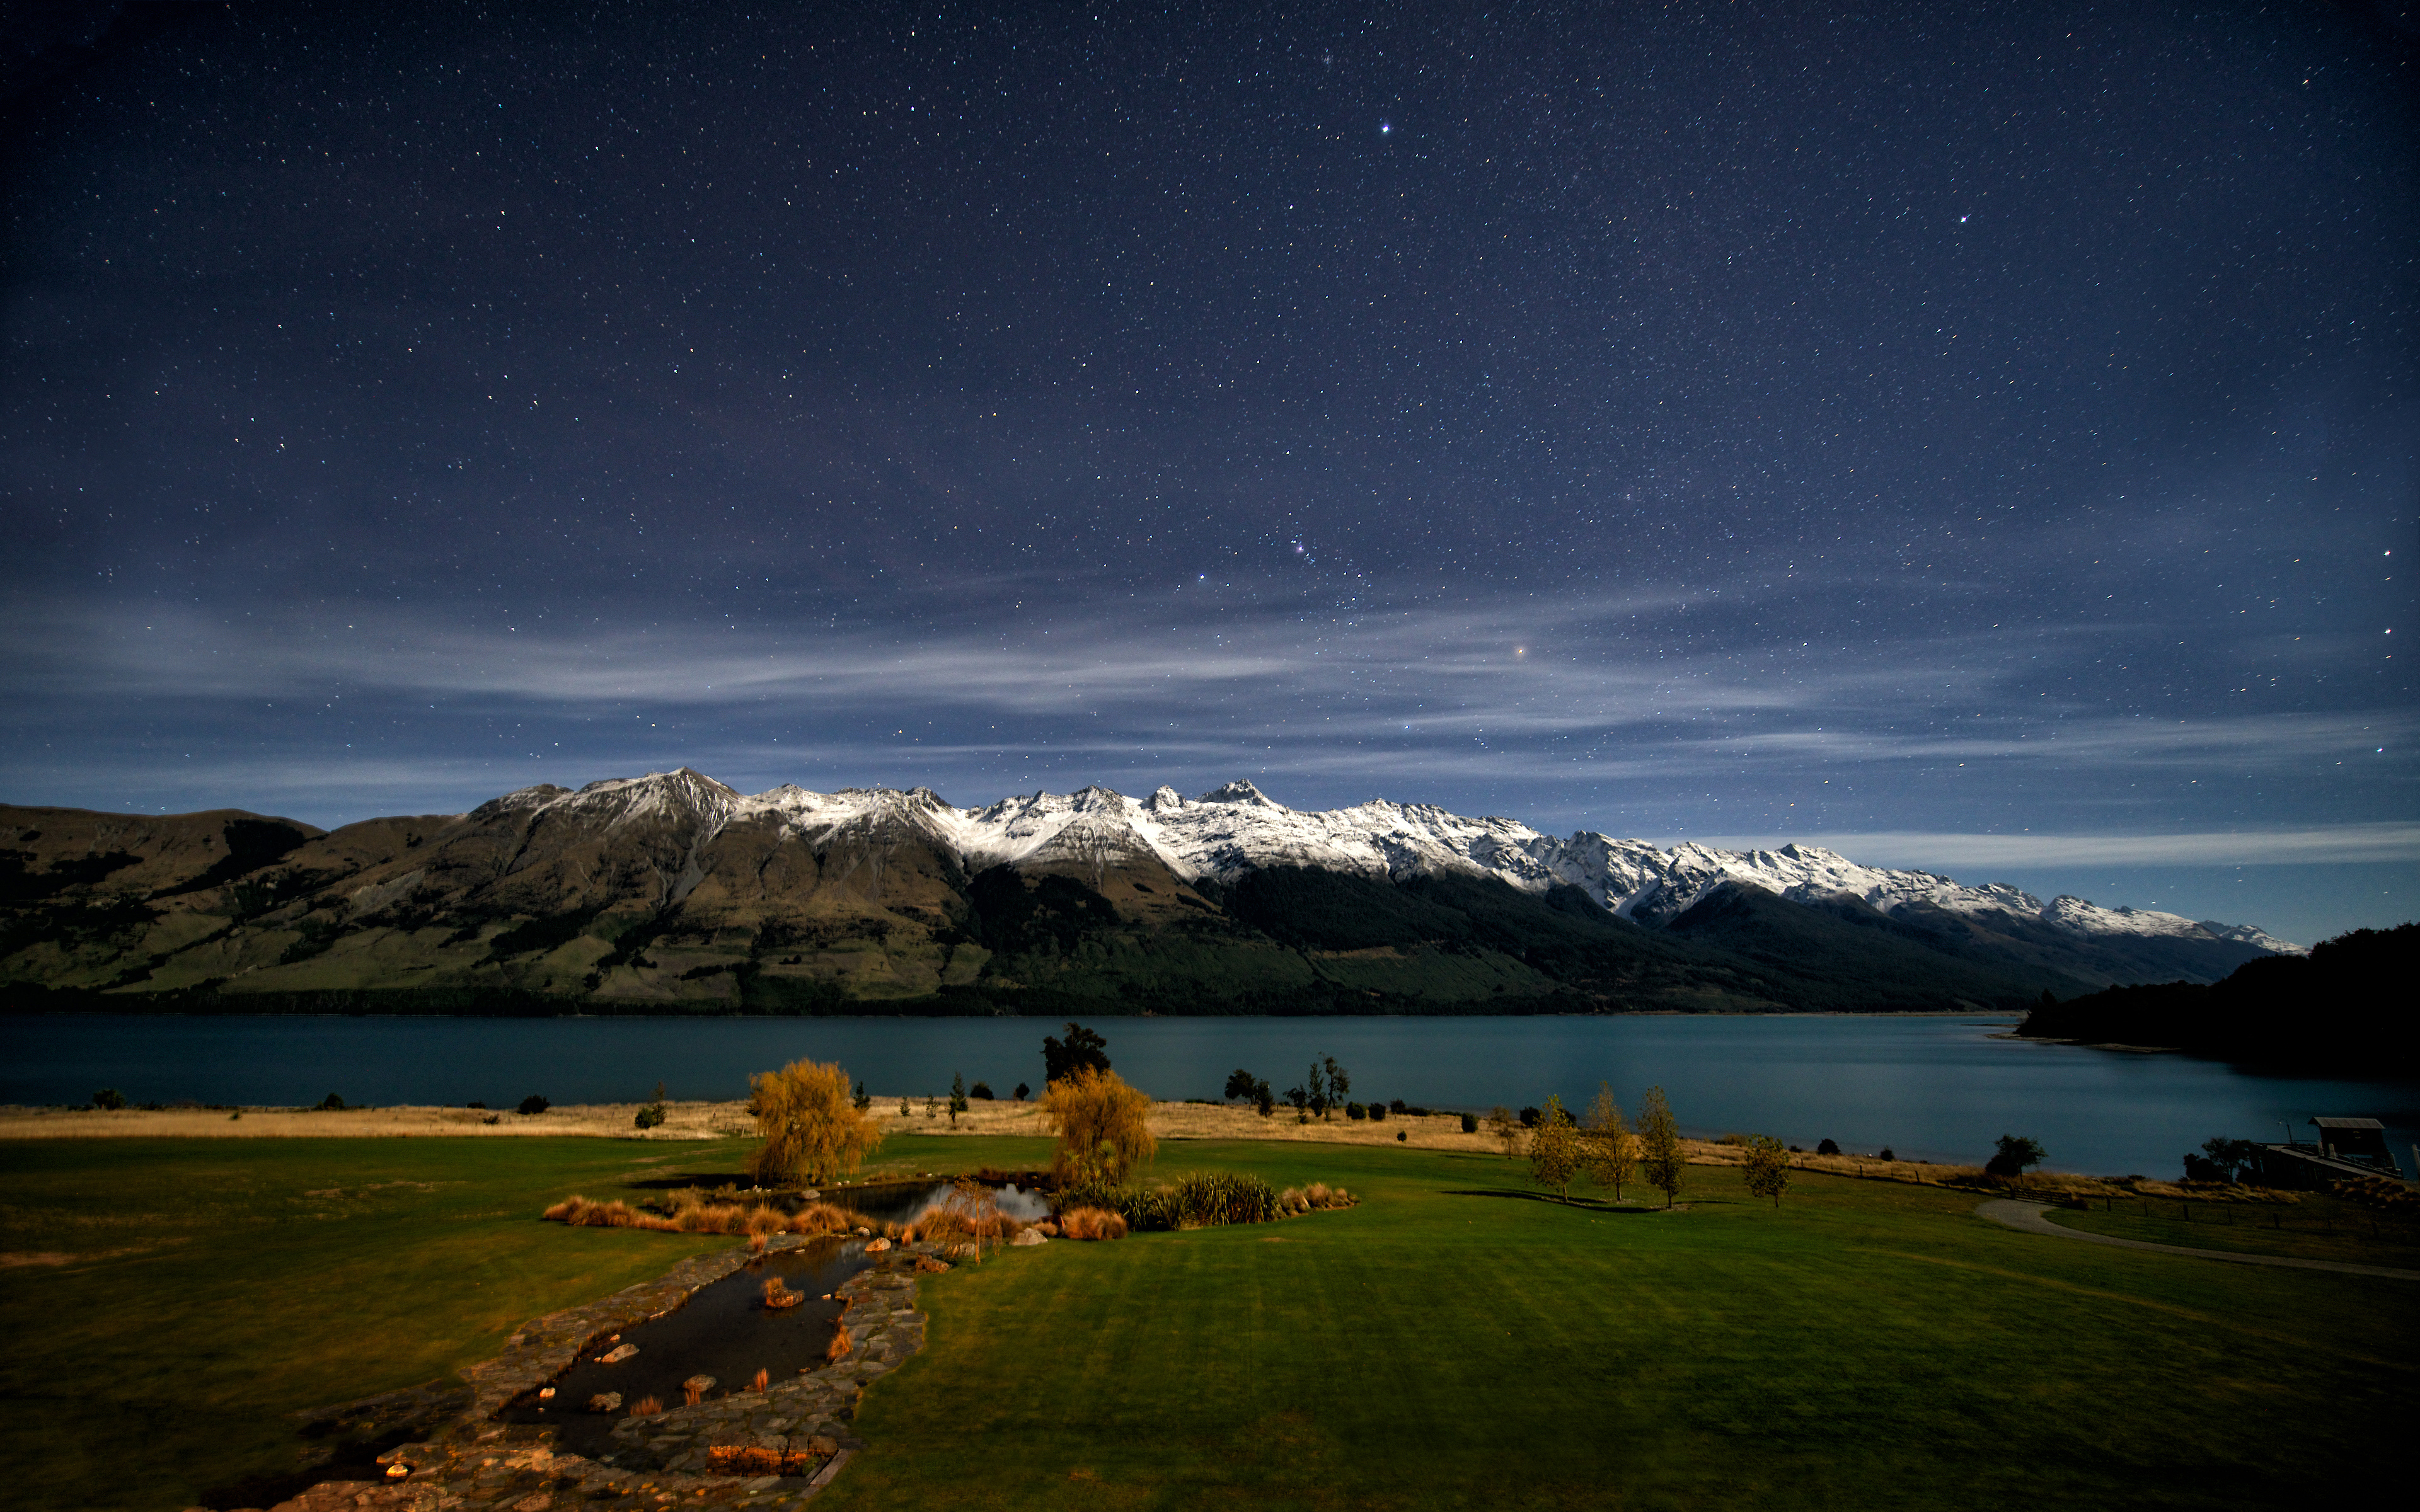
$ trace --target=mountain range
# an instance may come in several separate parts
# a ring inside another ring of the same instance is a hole
[[[1140,800],[1100,787],[956,809],[928,790],[777,788],[752,796],[686,768],[585,785],[524,787],[463,814],[382,817],[330,830],[235,810],[158,817],[0,805],[0,998],[11,1006],[247,1011],[641,1012],[1381,1012],[2010,1011],[2130,981],[2215,981],[2246,961],[2301,949],[2252,929],[1862,865],[1818,846],[1735,852],[1576,833],[1558,839],[1515,821],[1381,801],[1318,812],[1290,810],[1241,780],[1189,799],[1166,787]]]

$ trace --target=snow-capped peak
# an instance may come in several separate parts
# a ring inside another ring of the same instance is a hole
[[[575,810],[614,825],[650,814],[685,817],[704,835],[737,821],[765,818],[803,836],[892,821],[912,826],[951,850],[970,872],[995,865],[1070,865],[1097,873],[1125,861],[1155,860],[1181,878],[1228,880],[1262,866],[1305,866],[1386,880],[1450,871],[1493,877],[1533,893],[1573,885],[1615,914],[1652,925],[1668,922],[1725,882],[1752,886],[1801,903],[1852,897],[1887,915],[1916,904],[1977,917],[2003,914],[2037,920],[2082,936],[2155,936],[2236,942],[2280,953],[2302,950],[2252,926],[2203,923],[2155,911],[2103,907],[2066,895],[2048,904],[2008,884],[1970,885],[1927,872],[1868,867],[1821,845],[1793,841],[1770,850],[1730,851],[1685,841],[1668,847],[1582,830],[1559,840],[1507,817],[1464,817],[1438,807],[1377,800],[1321,812],[1292,810],[1239,778],[1189,801],[1166,785],[1140,801],[1096,784],[1066,795],[1039,791],[972,809],[953,808],[929,790],[848,789],[828,795],[787,784],[751,797],[686,768],[592,783],[573,794],[557,787],[530,788],[492,801],[484,812]]]

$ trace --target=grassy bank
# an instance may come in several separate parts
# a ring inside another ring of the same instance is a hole
[[[2420,1270],[2420,1217],[2408,1211],[2376,1211],[2346,1198],[2329,1194],[2301,1193],[2291,1204],[2230,1204],[2153,1197],[2116,1202],[2106,1210],[2053,1210],[2051,1221],[2081,1230],[2118,1238],[2209,1249]]]
[[[1542,1202],[1500,1156],[1342,1144],[1176,1142],[1163,1147],[1159,1168],[1249,1170],[1280,1185],[1342,1180],[1364,1204],[1281,1224],[1010,1251],[927,1283],[933,1347],[870,1394],[861,1426],[874,1445],[838,1487],[847,1506],[2230,1506],[2303,1504],[2384,1463],[2419,1376],[2420,1286],[2138,1255],[2016,1233],[1972,1217],[1973,1194],[1803,1173],[1779,1211],[1746,1197],[1733,1170],[1694,1167],[1687,1212]],[[281,1413],[427,1380],[493,1351],[518,1321],[657,1273],[715,1240],[543,1225],[535,1212],[567,1192],[636,1196],[638,1181],[738,1170],[738,1143],[649,1146],[590,1140],[105,1140],[0,1144],[6,1249],[66,1257],[8,1270],[0,1445],[21,1506],[178,1508],[203,1488],[291,1458]],[[872,1168],[899,1173],[1036,1165],[1046,1146],[1012,1135],[895,1140]]]

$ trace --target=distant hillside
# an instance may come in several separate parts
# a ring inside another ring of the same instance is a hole
[[[2273,956],[2248,963],[2215,985],[2181,981],[2118,987],[2035,1009],[2018,1031],[2028,1037],[2182,1049],[2244,1063],[2286,1069],[2321,1069],[2400,1078],[2420,1077],[2420,1009],[2415,1009],[2412,984],[2420,968],[2420,923],[2407,923],[2389,930],[2358,930],[2322,943],[2304,956]]]
[[[380,818],[334,830],[235,810],[159,818],[32,808],[0,808],[0,990],[10,1007],[444,1012],[1442,1012],[2019,1010],[2040,998],[2151,976],[2218,976],[2269,953],[2258,932],[1870,868],[1810,846],[1744,854],[1579,835],[1559,841],[1510,821],[1387,803],[1304,814],[1238,782],[1188,801],[1165,789],[1141,801],[1096,788],[960,810],[925,790],[745,795],[687,770],[587,786],[525,788],[464,814]]]

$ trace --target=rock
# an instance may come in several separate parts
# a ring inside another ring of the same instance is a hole
[[[587,1409],[592,1412],[609,1413],[620,1410],[624,1398],[620,1393],[603,1393],[592,1396],[588,1400]]]
[[[1030,1227],[1019,1231],[1011,1242],[1011,1247],[1028,1247],[1040,1245],[1047,1242],[1047,1237],[1037,1228]]]
[[[616,1364],[633,1356],[639,1351],[636,1346],[625,1343],[596,1358],[596,1363],[606,1364]]]
[[[877,1237],[869,1241],[864,1247],[866,1253],[879,1253],[887,1251],[892,1248],[892,1242],[886,1238]]]
[[[687,1379],[682,1383],[683,1390],[703,1393],[713,1388],[717,1383],[717,1378],[711,1375],[700,1374]]]
[[[805,1189],[800,1195],[802,1199],[808,1201],[816,1201],[821,1200],[821,1193],[814,1189]]]

